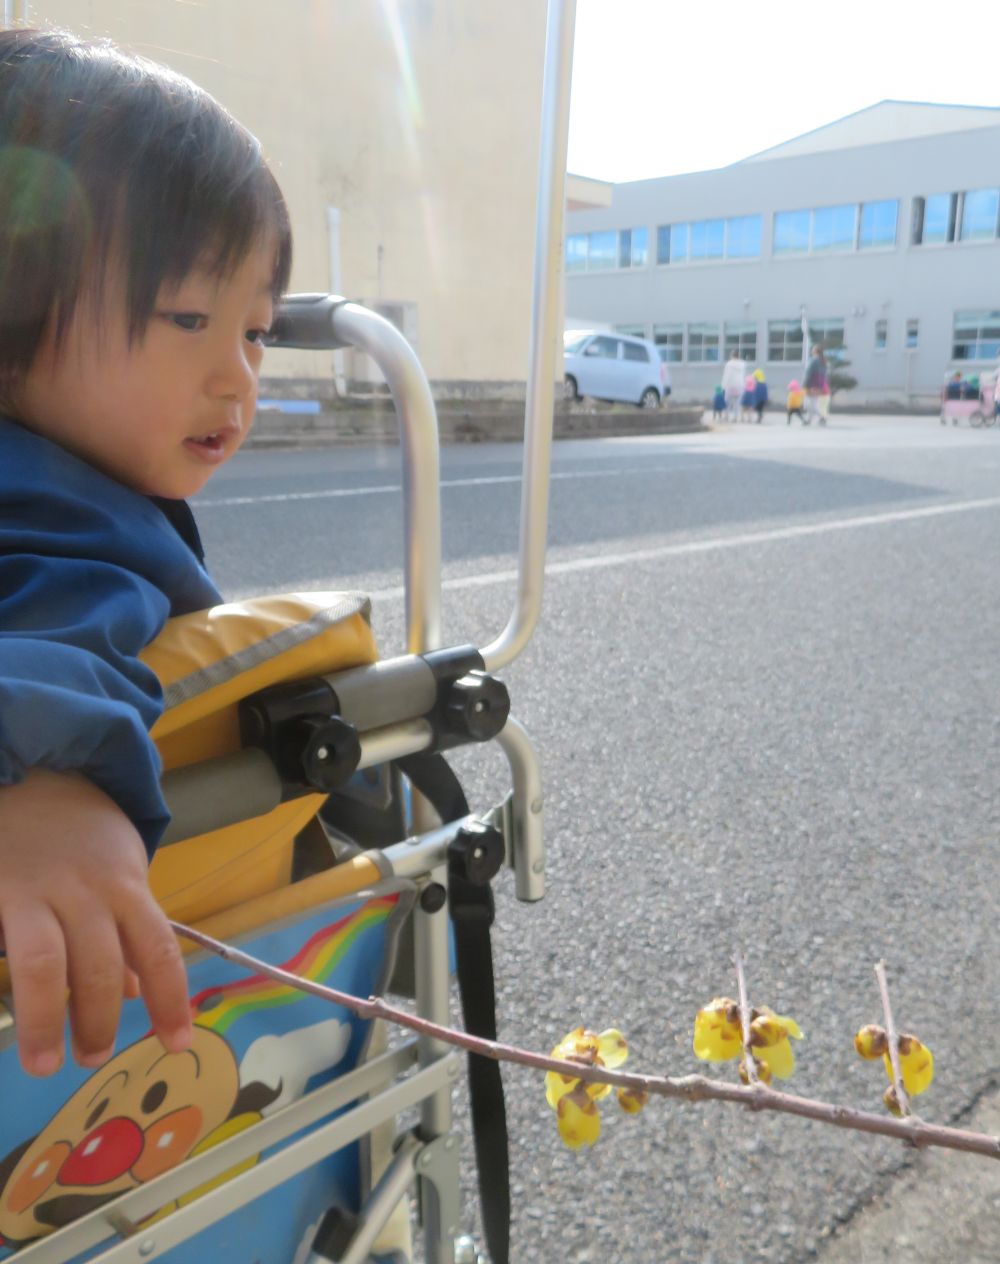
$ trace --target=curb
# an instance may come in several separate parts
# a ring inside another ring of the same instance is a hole
[[[399,445],[399,428],[394,410],[384,406],[352,408],[306,415],[281,413],[274,410],[259,411],[244,449],[311,448],[369,445]],[[556,440],[707,432],[702,408],[681,406],[662,411],[607,408],[559,408],[554,415],[553,436]],[[438,405],[439,440],[444,444],[499,442],[523,442],[523,406],[491,409],[460,409]]]

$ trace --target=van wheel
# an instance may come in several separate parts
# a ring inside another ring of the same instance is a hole
[[[660,405],[660,396],[655,388],[647,388],[643,393],[639,402],[639,407],[645,409],[657,409]]]
[[[573,402],[579,399],[577,383],[573,376],[567,375],[564,380],[564,399],[568,402]]]

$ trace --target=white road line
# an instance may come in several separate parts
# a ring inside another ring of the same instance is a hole
[[[399,483],[301,492],[278,493],[248,496],[224,497],[192,501],[193,507],[197,509],[257,504],[340,498],[377,494],[402,494],[403,488]],[[633,468],[605,468],[589,471],[556,471],[551,474],[552,481],[644,474],[684,474],[693,469],[708,468],[713,462],[689,462],[667,467],[638,466]],[[523,477],[518,473],[510,475],[472,477],[460,479],[441,480],[441,489],[519,483]]]
[[[834,532],[916,521],[977,510],[1000,508],[1000,497],[936,504],[921,508],[854,517],[692,541],[646,549],[555,562],[546,566],[546,578],[614,567],[621,567],[678,556],[692,555],[779,541],[791,540]],[[493,586],[517,581],[516,569],[445,579],[441,587],[446,591],[460,591]],[[404,589],[400,587],[373,591],[370,595],[374,601],[402,600]],[[319,581],[314,587],[326,587],[325,581]]]

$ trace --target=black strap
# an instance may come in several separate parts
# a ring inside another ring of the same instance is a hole
[[[470,1099],[484,1233],[492,1264],[509,1264],[510,1201],[508,1141],[502,1079],[499,1062],[472,1053],[468,1055]],[[469,1033],[492,1040],[497,1039],[494,976],[490,931],[495,912],[492,887],[475,885],[458,876],[449,875],[449,905],[454,931],[458,980],[465,1028]],[[443,822],[455,821],[469,814],[468,802],[455,773],[439,753],[411,756],[396,762],[415,789],[429,801]]]

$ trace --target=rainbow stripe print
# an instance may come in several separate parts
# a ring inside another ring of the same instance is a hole
[[[296,954],[280,965],[284,969],[315,982],[323,983],[327,981],[358,939],[367,931],[384,923],[397,905],[398,895],[373,899],[355,912],[313,934]],[[233,983],[208,988],[192,997],[192,1009],[197,1025],[208,1028],[222,1035],[237,1021],[252,1011],[257,1012],[291,1004],[309,995],[300,990],[281,984],[266,976],[257,974]]]

